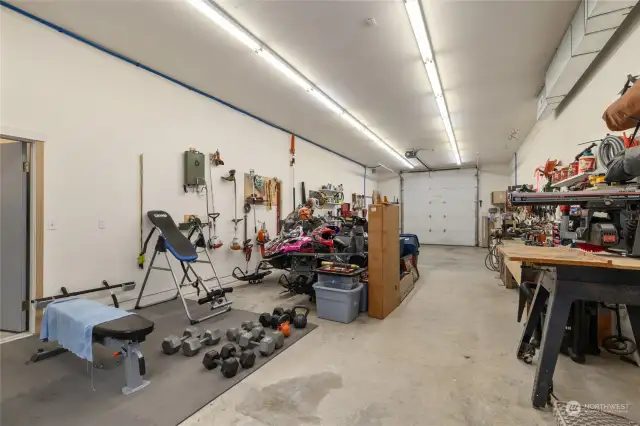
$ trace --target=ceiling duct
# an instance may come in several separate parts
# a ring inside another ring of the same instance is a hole
[[[538,98],[537,115],[538,120],[546,118],[554,110],[580,78],[603,47],[623,21],[629,12],[639,0],[583,0],[577,10],[567,31],[564,36],[548,69],[545,76],[545,85]]]

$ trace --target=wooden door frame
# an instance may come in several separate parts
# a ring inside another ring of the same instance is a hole
[[[44,247],[44,141],[37,140],[14,136],[0,134],[0,143],[8,143],[23,142],[29,144],[30,155],[28,159],[30,166],[30,197],[29,201],[30,211],[29,224],[30,228],[29,243],[29,299],[39,298],[43,297],[43,269]],[[39,329],[42,316],[42,310],[35,311],[29,302],[28,318],[29,332],[34,333]]]

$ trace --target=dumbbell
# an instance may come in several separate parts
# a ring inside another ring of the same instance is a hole
[[[239,329],[237,328],[231,328],[226,331],[226,336],[228,341],[233,342],[238,340],[241,333]]]
[[[256,358],[255,352],[249,349],[242,351],[239,357],[237,355],[237,348],[232,344],[230,343],[223,346],[220,352],[221,359],[233,358],[237,358],[240,364],[243,368],[247,369],[251,368],[255,364]]]
[[[233,377],[237,374],[239,367],[239,363],[237,359],[232,357],[224,359],[221,359],[221,355],[215,350],[210,351],[206,352],[203,358],[202,363],[207,370],[212,370],[219,366],[221,367],[221,372],[225,378],[229,378]]]
[[[258,340],[255,340],[253,333],[246,332],[241,335],[239,341],[239,346],[244,350],[245,350],[257,347],[260,353],[264,356],[269,356],[274,353],[277,346],[281,347],[284,343],[284,337],[281,333],[277,332],[278,336],[279,335],[277,343],[273,337],[269,336],[265,336]]]
[[[276,331],[271,334],[271,338],[274,340],[275,344],[275,349],[280,349],[284,344],[285,338],[284,334],[280,331]]]
[[[182,346],[182,350],[184,355],[189,357],[194,356],[199,352],[203,345],[213,346],[219,343],[221,339],[222,335],[221,330],[217,329],[213,331],[206,330],[202,339],[195,337],[191,337],[185,340]]]
[[[262,326],[260,322],[252,321],[243,321],[241,326],[241,330],[242,329],[246,331],[250,331],[254,328]]]
[[[170,355],[177,353],[185,340],[192,337],[200,338],[200,331],[197,327],[189,326],[184,330],[183,336],[179,337],[175,335],[171,335],[163,339],[162,345],[161,345],[163,353]]]

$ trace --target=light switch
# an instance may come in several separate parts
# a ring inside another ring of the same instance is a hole
[[[98,222],[98,228],[101,229],[105,229],[106,227],[106,221],[102,219],[99,219]]]

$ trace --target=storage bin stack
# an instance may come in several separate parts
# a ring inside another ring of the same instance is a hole
[[[360,277],[364,269],[360,268],[347,270],[343,269],[337,271],[328,266],[327,268],[318,269],[318,282],[313,285],[315,291],[318,317],[325,319],[346,323],[353,321],[357,316],[360,310],[360,302],[363,285],[359,283]]]

